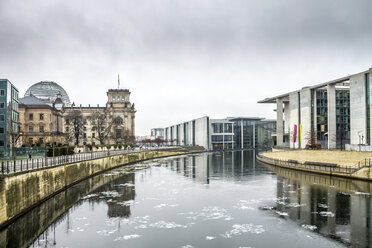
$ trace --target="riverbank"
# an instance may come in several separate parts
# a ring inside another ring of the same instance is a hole
[[[264,152],[257,155],[257,160],[264,163],[291,169],[333,176],[365,180],[371,181],[372,167],[372,152],[366,152],[344,151],[326,150],[275,150],[272,152]]]
[[[362,161],[366,159],[372,159],[372,152],[343,151],[335,150],[284,150],[286,151],[279,150],[275,150],[272,152],[266,152],[262,154],[264,156],[268,158],[280,160],[296,160],[300,163],[303,163],[307,161],[317,162],[324,163],[334,163],[344,167],[351,167],[355,168],[358,167],[358,162]]]
[[[20,172],[0,177],[0,230],[15,219],[46,200],[69,187],[79,182],[97,174],[105,171],[125,165],[156,158],[195,153],[205,151],[201,149],[183,147],[185,148],[175,148],[164,150],[148,151],[144,151],[111,156],[102,158],[70,163],[65,165],[45,168],[32,171]]]

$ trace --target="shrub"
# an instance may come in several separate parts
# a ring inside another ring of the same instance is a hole
[[[120,149],[122,149],[122,144],[119,144],[118,147]]]
[[[92,150],[92,145],[90,144],[86,144],[86,148],[87,146],[90,151]]]
[[[109,151],[111,149],[111,145],[109,144],[107,144],[106,147]]]

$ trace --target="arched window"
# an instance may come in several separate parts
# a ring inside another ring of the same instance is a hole
[[[121,117],[117,117],[115,121],[116,124],[123,124],[123,119]]]

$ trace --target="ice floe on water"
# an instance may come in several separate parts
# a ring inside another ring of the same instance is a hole
[[[285,206],[290,207],[296,208],[299,207],[306,206],[306,204],[291,203],[290,203]]]
[[[97,194],[90,194],[88,195],[87,195],[81,198],[82,199],[87,199],[98,196]]]
[[[327,211],[323,211],[319,212],[319,215],[327,217],[333,217],[336,215],[334,213]]]
[[[311,225],[303,224],[302,227],[309,230],[313,231],[317,229],[317,226],[313,225]]]
[[[184,225],[178,224],[174,222],[158,221],[159,222],[151,223],[149,226],[151,227],[165,229],[184,228],[187,228],[187,225]]]
[[[117,204],[119,205],[126,206],[130,206],[139,204],[139,202],[134,200],[127,200],[129,201],[118,202]]]
[[[276,213],[280,216],[288,216],[288,213],[279,211],[275,211],[275,213]]]
[[[217,238],[214,236],[206,236],[205,239],[208,240],[213,240]]]
[[[231,238],[234,236],[236,236],[241,235],[245,233],[258,234],[265,232],[265,231],[262,225],[246,224],[235,224],[232,226],[232,230],[228,231],[227,230],[224,234],[220,234],[221,237],[226,238]]]
[[[133,187],[136,185],[132,183],[125,183],[123,184],[119,184],[114,186],[123,187]]]
[[[237,204],[232,207],[236,209],[247,210],[254,210],[255,208],[249,205],[252,205],[254,203],[260,202],[256,200],[246,201],[248,200],[240,200]]]
[[[166,207],[176,207],[180,205],[178,204],[166,204],[162,203],[162,204],[157,205],[152,208],[158,209],[162,209]]]
[[[132,234],[130,235],[123,235],[125,236],[115,238],[114,241],[127,240],[132,239],[136,239],[142,236],[138,234]]]
[[[318,207],[323,208],[328,208],[328,206],[326,204],[318,203]]]
[[[96,233],[102,236],[109,236],[118,231],[118,229],[108,230],[105,229],[103,230],[96,231]]]
[[[116,191],[107,191],[105,192],[101,192],[101,194],[105,197],[115,197],[113,198],[118,197],[119,197],[123,194],[120,194]]]
[[[184,245],[186,246],[182,246],[182,248],[194,248],[194,246],[190,245]]]
[[[231,220],[234,218],[228,213],[229,212],[225,209],[217,206],[214,206],[210,207],[204,207],[201,212],[195,212],[179,213],[179,215],[183,215],[187,216],[184,218],[195,220],[199,219],[208,220],[217,220],[221,219],[226,220]]]
[[[355,192],[356,195],[372,195],[370,193],[364,192]]]

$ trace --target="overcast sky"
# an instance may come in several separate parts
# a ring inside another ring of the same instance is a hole
[[[260,100],[307,86],[366,70],[372,66],[372,1],[344,0],[227,0],[153,0],[149,1],[117,0],[94,1],[90,0],[36,0],[30,1],[0,0],[0,78],[7,78],[19,89],[22,97],[30,85],[43,80],[55,81],[63,87],[75,104],[105,104],[107,88],[117,88],[117,74],[120,73],[121,87],[131,89],[131,99],[137,109],[136,120],[136,135],[147,135],[152,127],[163,127],[207,115],[213,118],[223,118],[227,116],[254,116],[274,118],[273,105],[256,103]]]

